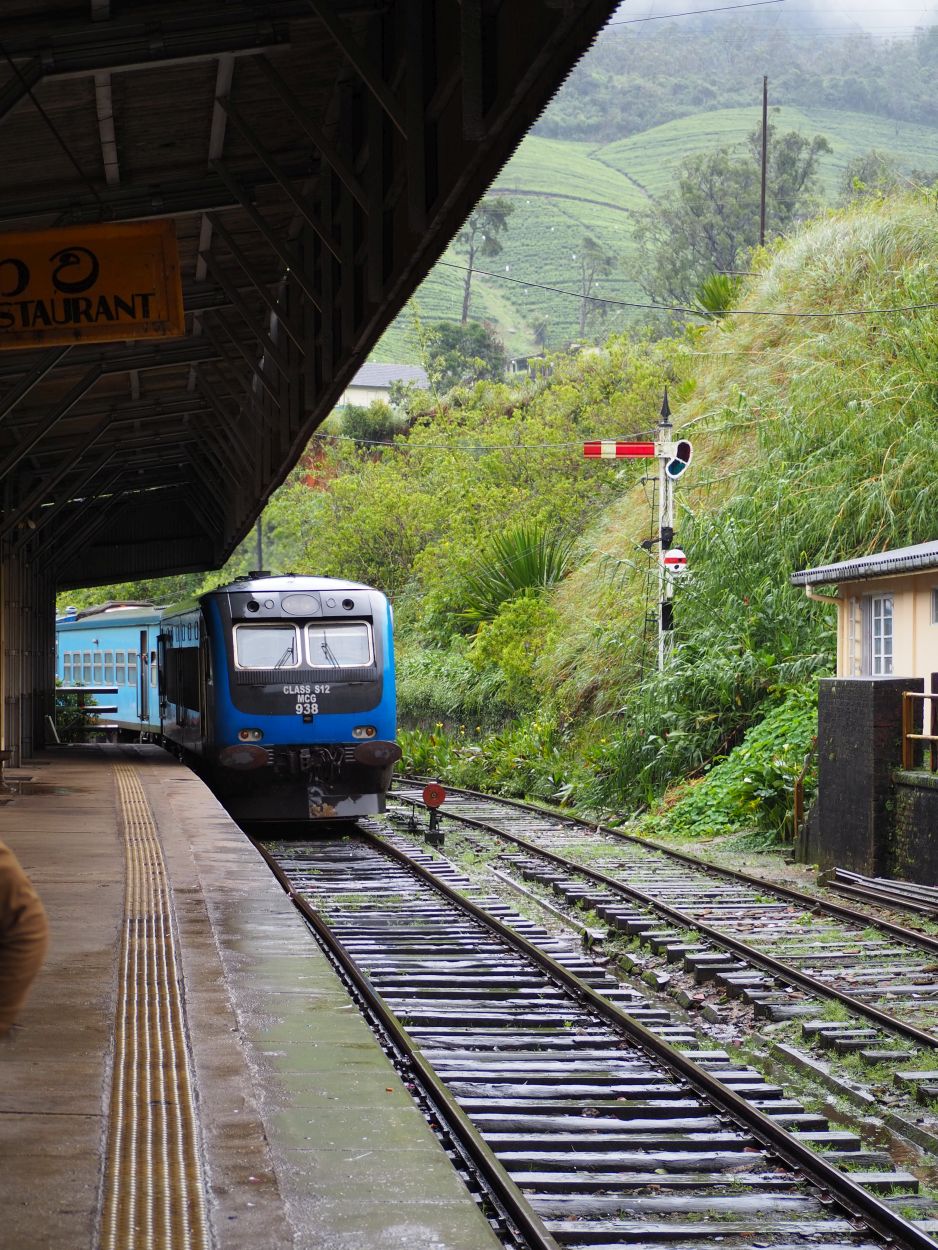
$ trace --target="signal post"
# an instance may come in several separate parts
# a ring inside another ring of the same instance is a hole
[[[666,388],[654,442],[621,442],[606,440],[584,443],[584,457],[589,458],[658,458],[658,538],[645,541],[642,545],[648,548],[655,542],[659,542],[658,583],[658,669],[663,672],[670,654],[673,637],[673,596],[675,579],[685,572],[687,564],[686,554],[674,545],[674,483],[684,472],[692,460],[692,444],[687,440],[672,441],[673,429]]]

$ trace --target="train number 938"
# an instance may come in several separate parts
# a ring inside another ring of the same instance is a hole
[[[319,709],[318,702],[314,699],[310,699],[306,701],[297,701],[294,712],[298,715],[315,715],[319,713]]]

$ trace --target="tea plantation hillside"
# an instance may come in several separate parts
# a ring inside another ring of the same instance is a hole
[[[512,356],[537,350],[531,328],[540,317],[547,320],[548,346],[558,346],[578,337],[579,299],[524,285],[524,279],[574,292],[580,290],[577,257],[585,233],[620,258],[615,275],[600,280],[593,292],[607,299],[647,303],[636,279],[639,268],[632,240],[633,214],[666,195],[681,162],[691,155],[743,143],[761,118],[757,108],[711,110],[673,121],[617,142],[596,146],[586,142],[528,136],[494,183],[490,194],[507,197],[515,207],[499,258],[480,267],[502,275],[499,279],[478,275],[473,282],[472,317],[492,322]],[[783,107],[772,109],[771,122],[779,130],[826,136],[833,150],[821,158],[819,173],[826,203],[835,203],[843,173],[850,161],[873,148],[889,152],[906,171],[938,171],[938,129],[857,112]],[[459,319],[465,259],[452,246],[421,287],[415,301],[424,320]],[[407,311],[399,317],[373,353],[373,359],[417,362],[419,356]],[[641,320],[642,311],[610,307],[605,320],[590,326],[590,338]]]

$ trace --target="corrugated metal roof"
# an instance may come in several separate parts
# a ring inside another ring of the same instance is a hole
[[[385,388],[390,386],[392,382],[416,383],[421,389],[428,389],[429,383],[426,371],[420,366],[400,364],[367,363],[359,369],[350,382],[350,386],[377,388]]]
[[[790,583],[797,586],[842,582],[880,577],[895,573],[911,572],[938,568],[938,539],[928,542],[796,572],[790,576]]]

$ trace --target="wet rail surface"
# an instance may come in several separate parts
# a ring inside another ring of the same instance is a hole
[[[824,884],[827,889],[875,906],[908,911],[932,921],[938,921],[938,888],[896,880],[870,877],[836,867],[824,876]]]
[[[528,1225],[512,1211],[526,1245],[606,1248],[680,1246],[687,1250],[708,1247],[873,1247],[892,1236],[895,1245],[935,1246],[927,1231],[901,1220],[892,1207],[863,1191],[856,1182],[875,1179],[860,1171],[846,1178],[839,1167],[866,1168],[872,1160],[853,1134],[832,1131],[755,1072],[718,1052],[700,1052],[692,1032],[605,973],[567,937],[556,937],[480,891],[448,862],[428,855],[386,830],[388,846],[357,837],[303,843],[264,843],[262,848],[327,947],[335,948],[375,1008],[385,1011],[420,1064],[428,1064],[500,1173],[532,1218]],[[824,1157],[812,1156],[809,1144],[825,1146]],[[656,1025],[656,1038],[642,1027]]]
[[[503,839],[505,864],[523,878],[547,886],[570,903],[581,902],[611,927],[633,936],[731,995],[752,1004],[757,1015],[773,1020],[804,1018],[804,1031],[837,1053],[857,1053],[865,1062],[902,1064],[914,1057],[914,1050],[896,1049],[896,1038],[930,1052],[938,1047],[938,939],[864,916],[854,919],[821,900],[796,901],[793,892],[758,883],[602,828],[521,805],[457,790],[448,790],[444,815],[480,833]],[[832,997],[861,1017],[845,1021],[817,1020],[824,998]],[[400,787],[395,799],[409,803],[419,798],[419,789]]]

